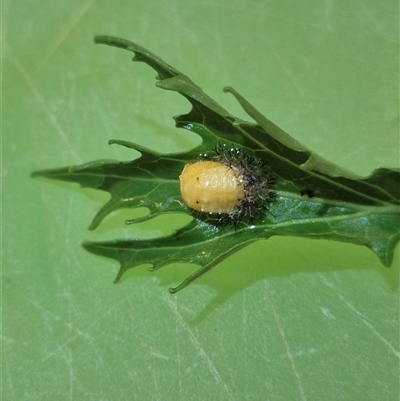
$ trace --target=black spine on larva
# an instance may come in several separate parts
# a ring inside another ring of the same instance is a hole
[[[271,188],[275,182],[275,178],[270,173],[266,160],[255,158],[242,149],[227,146],[226,144],[218,144],[215,149],[215,153],[213,159],[224,164],[229,168],[233,168],[239,171],[243,182],[239,183],[244,186],[244,192],[245,196],[240,205],[235,208],[235,210],[224,215],[220,215],[218,219],[219,224],[223,224],[228,223],[236,229],[239,223],[243,221],[251,224],[260,219],[268,212],[270,203],[276,201],[276,194]]]

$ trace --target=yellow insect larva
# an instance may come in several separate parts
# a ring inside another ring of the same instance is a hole
[[[182,197],[187,206],[199,212],[215,214],[221,214],[230,213],[240,206],[245,197],[243,177],[240,171],[234,167],[230,167],[220,162],[214,161],[200,161],[185,166],[180,176],[180,188]]]
[[[208,222],[213,222],[217,225],[229,224],[236,229],[241,223],[248,223],[253,224],[256,220],[260,221],[269,209],[269,205],[276,199],[276,193],[271,189],[276,179],[270,174],[270,170],[265,161],[257,158],[243,149],[228,146],[224,143],[216,146],[213,157],[211,158],[185,165],[180,177],[180,188],[183,201],[190,208],[197,212],[204,213]],[[209,158],[210,156],[204,155],[200,157]],[[201,214],[197,216],[198,218],[202,218]]]

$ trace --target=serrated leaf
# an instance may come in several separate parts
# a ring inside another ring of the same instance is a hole
[[[187,77],[145,49],[129,41],[107,36],[97,36],[94,42],[123,48],[134,53],[133,61],[142,61],[157,71],[158,87],[180,93],[191,103],[192,109],[188,114],[175,117],[176,126],[198,134],[203,142],[195,149],[187,153],[163,155],[130,142],[114,140],[109,142],[133,148],[141,153],[141,157],[130,162],[106,161],[97,161],[78,166],[49,170],[37,171],[32,175],[79,183],[84,187],[109,191],[111,198],[93,219],[90,229],[95,229],[108,214],[121,208],[147,207],[150,214],[129,223],[147,220],[164,213],[185,213],[193,216],[193,220],[170,236],[143,240],[118,240],[106,242],[84,242],[83,246],[90,252],[119,260],[121,266],[115,282],[128,270],[138,265],[150,263],[152,271],[174,262],[197,264],[200,268],[170,292],[176,292],[207,272],[229,255],[258,239],[266,239],[274,235],[287,235],[321,239],[330,239],[367,246],[376,254],[385,266],[391,266],[394,249],[400,238],[400,171],[384,168],[377,169],[368,178],[359,177],[320,157],[292,138],[260,113],[232,88],[228,87],[223,90],[232,93],[256,123],[246,122],[231,115],[207,95]],[[250,225],[241,225],[235,230],[230,227],[217,226],[211,218],[194,214],[182,202],[179,190],[179,176],[185,164],[198,158],[199,154],[210,154],[218,143],[226,143],[242,149],[257,158],[266,160],[276,179],[277,200],[270,207],[270,211],[262,220]]]

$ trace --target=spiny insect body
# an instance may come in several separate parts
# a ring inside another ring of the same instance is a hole
[[[180,177],[180,186],[182,198],[188,207],[202,214],[210,215],[219,224],[230,224],[236,228],[241,222],[253,224],[258,219],[262,218],[268,210],[270,203],[276,199],[276,193],[271,189],[276,179],[272,176],[265,160],[255,158],[241,148],[230,147],[225,144],[220,144],[215,149],[213,157],[202,156],[202,160],[185,165]]]

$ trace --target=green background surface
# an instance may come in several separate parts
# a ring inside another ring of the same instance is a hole
[[[155,88],[155,72],[143,64],[131,64],[129,52],[92,44],[94,34],[110,34],[138,42],[186,74],[231,113],[247,119],[235,100],[220,89],[231,84],[262,112],[292,136],[326,158],[361,175],[368,175],[375,167],[399,167],[398,106],[398,1],[247,1],[243,0],[199,1],[78,0],[33,2],[4,0],[3,5],[3,280],[3,400],[371,400],[399,400],[399,253],[397,248],[393,266],[386,270],[370,250],[348,244],[292,238],[275,238],[255,243],[226,260],[205,277],[173,297],[167,290],[196,268],[189,265],[170,265],[152,274],[143,266],[133,270],[117,285],[111,283],[119,267],[114,261],[91,255],[80,246],[80,241],[157,236],[171,231],[179,222],[162,219],[146,224],[124,227],[123,220],[133,214],[131,210],[113,214],[93,233],[86,228],[108,195],[74,185],[29,178],[31,170],[76,164],[100,158],[130,160],[134,151],[106,143],[110,138],[130,140],[160,151],[188,150],[200,141],[189,132],[175,128],[171,116],[189,111],[189,105],[180,95]]]

